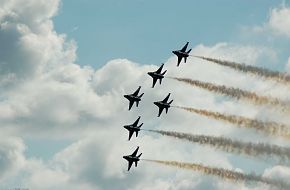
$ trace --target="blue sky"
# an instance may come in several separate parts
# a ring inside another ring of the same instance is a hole
[[[106,1],[72,0],[64,0],[58,14],[54,19],[56,31],[67,34],[69,39],[73,39],[77,42],[78,46],[77,54],[78,58],[77,62],[82,65],[90,65],[94,67],[100,67],[110,60],[117,58],[126,58],[133,61],[144,64],[158,64],[167,60],[171,54],[171,50],[180,48],[186,41],[190,41],[193,47],[197,44],[213,45],[219,42],[239,42],[243,44],[252,44],[252,38],[243,38],[240,33],[242,26],[252,27],[258,24],[263,24],[268,18],[270,9],[281,5],[282,1],[271,0],[259,1],[250,1],[213,0],[215,1],[201,0],[194,1],[186,0],[179,1],[173,0],[165,1],[143,0]]]

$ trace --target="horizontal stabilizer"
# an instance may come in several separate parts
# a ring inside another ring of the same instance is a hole
[[[166,115],[168,112],[168,108],[166,108]]]
[[[138,158],[140,158],[142,154],[141,152],[138,156]]]

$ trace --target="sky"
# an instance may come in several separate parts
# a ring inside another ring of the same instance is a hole
[[[267,20],[270,9],[281,5],[281,2],[274,0],[267,0],[262,3],[259,1],[231,1],[227,0],[217,1],[205,1],[201,0],[193,1],[188,0],[182,1],[175,1],[171,0],[166,3],[159,1],[126,0],[121,2],[112,1],[64,0],[57,16],[53,18],[56,31],[67,34],[68,38],[73,39],[77,42],[78,46],[77,52],[78,56],[77,62],[82,65],[92,65],[97,69],[112,59],[121,58],[125,58],[143,64],[159,64],[166,61],[171,54],[172,49],[178,48],[188,41],[194,45],[198,44],[213,45],[220,42],[239,42],[243,44],[252,44],[252,39],[242,39],[241,32],[241,28],[245,26],[250,27],[254,26]]]
[[[122,126],[133,123],[139,115],[144,129],[164,130],[229,138],[246,142],[273,144],[290,148],[290,141],[279,136],[265,135],[256,131],[191,113],[172,107],[167,114],[157,117],[158,110],[152,102],[161,100],[170,92],[175,106],[183,106],[204,109],[266,121],[274,121],[289,126],[290,120],[286,113],[270,105],[259,105],[206,91],[168,78],[164,79],[161,86],[157,83],[155,88],[151,88],[152,79],[145,73],[156,70],[162,62],[167,71],[166,76],[183,77],[248,90],[264,96],[270,96],[289,102],[289,86],[281,82],[266,79],[252,74],[244,73],[203,60],[189,57],[186,63],[182,63],[176,68],[176,58],[170,51],[180,49],[188,40],[192,55],[198,55],[238,62],[288,73],[290,72],[290,6],[288,1],[232,1],[228,0],[212,1],[176,1],[126,0],[122,1],[64,0],[0,0],[0,98],[0,189],[31,189],[50,190],[54,189],[75,190],[135,189],[146,190],[184,190],[191,189],[202,190],[209,189],[220,190],[229,189],[256,190],[273,189],[273,187],[262,183],[235,182],[197,172],[160,165],[142,160],[128,172],[127,163],[121,156],[132,153],[138,145],[143,159],[172,160],[193,163],[200,163],[207,166],[224,168],[245,173],[255,173],[262,176],[287,181],[290,176],[289,160],[280,160],[271,154],[262,156],[250,156],[226,152],[217,148],[188,142],[144,131],[140,132],[138,138],[133,137],[128,141],[128,133]],[[144,96],[138,108],[134,107],[128,112],[128,102],[122,95],[132,93],[140,86]]]

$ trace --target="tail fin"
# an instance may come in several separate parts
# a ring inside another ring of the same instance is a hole
[[[163,75],[168,71],[166,70],[162,73],[160,74]]]
[[[188,55],[190,53],[192,49],[189,49],[187,52]]]
[[[139,103],[139,101],[136,101],[136,107],[138,107]]]
[[[139,162],[135,161],[135,167],[137,167],[137,163]]]
[[[168,108],[166,108],[166,115],[168,112]]]
[[[144,94],[143,92],[138,98],[141,98]]]
[[[138,131],[136,131],[136,137],[138,137]]]
[[[159,80],[160,86],[162,82],[162,78],[160,78]]]
[[[144,123],[140,124],[137,128],[141,128],[141,127],[143,124]]]
[[[172,99],[168,104],[170,104],[174,101]]]

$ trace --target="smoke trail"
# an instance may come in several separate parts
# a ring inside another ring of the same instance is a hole
[[[287,109],[289,111],[290,106],[288,102],[284,102],[276,98],[264,96],[260,96],[253,92],[248,91],[237,88],[229,87],[227,87],[223,85],[218,85],[211,83],[194,80],[186,78],[168,77],[191,85],[194,86],[205,89],[209,91],[229,96],[235,98],[239,100],[245,100],[258,105],[268,104],[273,106],[277,106],[281,108],[284,112]]]
[[[286,125],[274,122],[264,122],[259,120],[247,118],[245,117],[233,115],[228,115],[217,112],[213,112],[201,109],[190,108],[186,107],[181,107],[177,106],[177,108],[178,108],[191,112],[205,116],[211,118],[224,121],[233,124],[235,124],[240,127],[251,128],[269,135],[275,135],[283,137],[290,139],[290,128]]]
[[[262,157],[267,158],[270,156],[275,157],[279,159],[283,162],[288,161],[290,158],[290,148],[282,147],[281,147],[277,145],[273,145],[261,143],[257,143],[257,144],[247,142],[235,141],[228,138],[221,137],[217,137],[202,135],[194,135],[186,133],[174,132],[174,131],[152,130],[146,130],[148,131],[158,133],[162,135],[173,137],[195,143],[198,143],[204,145],[208,145],[214,148],[222,150],[226,152],[240,154],[247,155],[255,157],[259,157],[264,156]]]
[[[226,66],[245,73],[251,73],[265,78],[274,80],[279,82],[288,83],[290,84],[290,77],[288,74],[280,72],[268,70],[268,69],[256,67],[254,66],[237,63],[228,61],[211,58],[200,56],[193,56],[199,58],[212,62],[216,63],[223,66]]]
[[[236,182],[239,181],[252,181],[260,182],[264,183],[268,185],[274,186],[285,189],[289,189],[290,185],[278,180],[263,177],[258,175],[252,174],[245,174],[243,173],[230,170],[221,168],[216,168],[212,167],[204,166],[200,164],[188,163],[174,161],[170,161],[154,160],[143,159],[143,160],[156,163],[179,168],[197,171],[207,175],[211,175],[219,177],[223,179],[226,179],[231,180]]]

